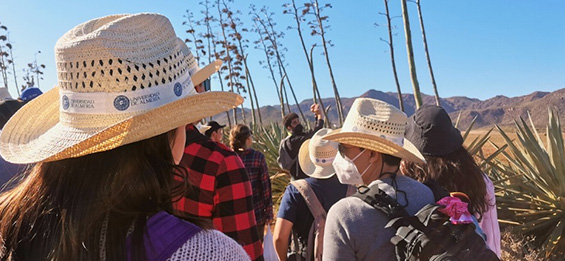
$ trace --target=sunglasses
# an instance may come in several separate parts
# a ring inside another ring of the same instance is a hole
[[[211,90],[211,78],[208,78],[202,82],[202,86],[203,86],[205,92],[207,92]]]
[[[342,157],[347,157],[346,154],[345,154],[348,149],[354,148],[353,146],[349,145],[351,147],[347,147],[345,146],[341,143],[339,143],[338,146],[338,151]],[[363,151],[366,149],[358,148],[362,151]]]

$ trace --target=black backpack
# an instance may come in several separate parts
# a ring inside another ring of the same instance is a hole
[[[487,260],[499,260],[496,254],[488,248],[483,238],[475,232],[475,224],[464,224],[454,225],[449,221],[449,217],[437,210],[444,207],[437,204],[429,204],[421,208],[414,216],[410,216],[398,202],[375,185],[361,189],[354,195],[385,214],[391,219],[385,228],[393,227],[397,230],[395,235],[390,242],[395,245],[395,249],[397,260],[411,261],[416,260]],[[434,184],[427,184],[434,193],[436,200],[443,197],[441,190]]]

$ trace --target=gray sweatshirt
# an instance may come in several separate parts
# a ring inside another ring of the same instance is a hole
[[[323,260],[395,260],[395,252],[394,247],[390,240],[395,234],[394,228],[384,229],[389,220],[387,216],[356,197],[349,197],[341,200],[331,207],[327,217],[324,235]],[[402,205],[406,205],[406,198],[408,198],[408,204],[405,208],[409,215],[413,215],[422,207],[430,203],[434,203],[434,196],[430,189],[425,185],[405,176],[397,175],[396,179],[398,190],[406,192],[406,196],[402,192],[398,193],[397,201]],[[396,194],[393,187],[391,177],[373,181],[370,185],[376,184],[390,196],[396,199]]]

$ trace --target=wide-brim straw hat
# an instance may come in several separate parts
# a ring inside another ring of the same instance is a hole
[[[404,135],[407,122],[407,116],[397,108],[385,102],[379,100],[367,98],[357,98],[354,102],[347,116],[342,128],[334,131],[323,138],[337,142],[350,145],[390,155],[413,162],[421,163],[425,163],[425,159],[415,146],[409,141],[404,138]]]
[[[33,100],[23,107],[11,118],[2,131],[0,138],[0,153],[5,160],[14,163],[29,163],[60,160],[108,150],[158,135],[186,124],[217,114],[235,107],[243,102],[243,98],[235,93],[221,92],[196,93],[194,87],[219,69],[221,62],[216,62],[200,70],[183,41],[177,37],[169,20],[162,15],[144,13],[106,16],[86,22],[75,27],[60,38],[55,46],[58,86]]]
[[[338,151],[338,143],[321,138],[333,130],[325,128],[316,132],[311,139],[307,140],[301,145],[298,156],[299,164],[304,173],[312,178],[325,179],[332,177],[335,173],[335,171],[332,164]]]

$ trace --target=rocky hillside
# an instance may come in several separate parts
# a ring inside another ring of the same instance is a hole
[[[529,111],[532,116],[535,125],[541,127],[547,125],[548,115],[548,108],[556,108],[560,113],[561,122],[565,124],[565,88],[552,92],[535,92],[525,96],[513,97],[512,98],[500,95],[483,101],[476,99],[464,97],[452,97],[440,99],[441,106],[448,112],[455,122],[459,116],[459,125],[460,129],[466,129],[474,118],[477,117],[475,127],[479,128],[491,126],[498,124],[502,126],[513,124],[514,120],[520,117],[527,119],[527,114]],[[358,97],[367,97],[382,100],[398,107],[398,99],[396,93],[373,90],[369,90]],[[267,124],[271,122],[280,121],[281,117],[280,105],[274,106],[264,106],[260,109],[263,120],[263,124]],[[404,110],[408,116],[413,114],[416,106],[412,94],[403,94]],[[322,100],[326,107],[330,107],[328,114],[330,119],[333,123],[337,122],[337,112],[335,108],[335,102],[333,98],[327,98]],[[312,100],[306,100],[301,102],[300,106],[306,117],[312,120],[313,116],[309,111]],[[342,98],[342,103],[344,108],[346,114],[355,98]],[[423,94],[423,100],[424,104],[435,104],[435,97]],[[214,117],[216,121],[227,123],[226,114],[221,114]],[[245,109],[246,122],[249,122],[251,118],[250,110]],[[298,106],[292,105],[291,110],[298,113]],[[241,121],[241,110],[238,110],[238,117]]]

